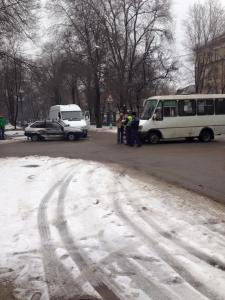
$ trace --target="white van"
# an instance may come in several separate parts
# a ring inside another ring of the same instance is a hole
[[[69,104],[67,105],[57,105],[50,107],[49,118],[49,119],[53,121],[57,121],[61,120],[66,124],[72,127],[74,127],[83,131],[83,137],[86,137],[90,124],[90,119],[88,114],[86,113],[84,114],[79,106],[75,104]]]

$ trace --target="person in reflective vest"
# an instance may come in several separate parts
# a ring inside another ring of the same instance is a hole
[[[139,126],[139,118],[137,116],[136,112],[133,112],[132,115],[132,119],[130,127],[131,129],[131,137],[130,146],[133,146],[138,145],[136,146],[141,147],[141,141],[140,139],[138,130]]]
[[[125,129],[126,135],[126,143],[127,145],[131,145],[131,127],[132,115],[130,111],[124,121],[124,123],[126,130]]]

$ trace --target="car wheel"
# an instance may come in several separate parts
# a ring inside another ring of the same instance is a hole
[[[155,144],[159,143],[160,139],[160,134],[157,132],[150,132],[148,136],[148,139],[149,143],[154,144]]]
[[[32,136],[31,134],[31,141],[35,142],[39,141],[39,136],[37,134],[33,134]]]
[[[210,130],[204,129],[200,134],[199,139],[200,141],[205,143],[210,142],[212,138]]]
[[[75,135],[72,133],[68,133],[67,138],[69,141],[74,141],[75,139]]]

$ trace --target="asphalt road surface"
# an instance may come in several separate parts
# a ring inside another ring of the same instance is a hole
[[[151,175],[207,196],[220,202],[225,203],[225,137],[217,137],[213,142],[204,144],[197,141],[191,142],[182,141],[164,142],[157,145],[144,145],[141,148],[131,147],[116,144],[116,134],[105,132],[91,132],[88,139],[74,142],[62,141],[31,142],[27,141],[9,143],[0,145],[0,157],[5,157],[9,156],[20,157],[31,155],[74,158],[97,161],[113,164],[115,163],[120,165],[127,169],[133,170],[143,175]]]

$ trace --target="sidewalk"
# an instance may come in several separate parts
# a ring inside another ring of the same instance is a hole
[[[9,143],[9,142],[25,140],[27,139],[24,135],[24,130],[20,128],[19,128],[15,130],[12,126],[8,124],[6,127],[5,134],[5,140],[0,140],[0,143]]]

